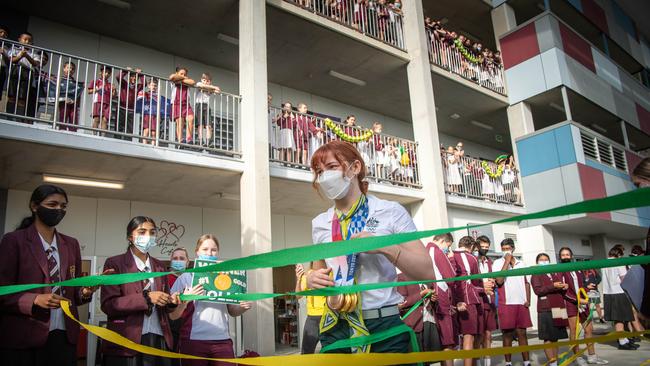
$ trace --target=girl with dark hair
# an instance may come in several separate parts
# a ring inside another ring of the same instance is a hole
[[[168,313],[176,306],[178,297],[169,293],[169,287],[165,277],[156,277],[141,281],[122,284],[102,286],[101,297],[101,309],[107,316],[108,328],[136,343],[164,350],[173,348],[173,337],[170,329]],[[143,216],[136,216],[127,224],[126,233],[128,247],[125,253],[107,259],[103,268],[111,269],[116,273],[163,272],[167,269],[164,264],[147,253],[156,243],[156,226],[153,219]],[[170,359],[145,355],[109,342],[103,342],[104,366],[170,366]]]
[[[613,322],[615,331],[621,332],[625,330],[624,326],[626,322],[634,322],[634,315],[632,311],[632,305],[627,295],[621,287],[621,283],[627,272],[625,266],[602,268],[602,276],[604,311],[605,320]],[[636,350],[639,346],[627,338],[620,338],[618,341],[618,349],[623,350]],[[619,247],[615,246],[608,251],[608,259],[620,258],[624,254]]]
[[[565,300],[563,296],[568,289],[568,285],[563,282],[562,274],[556,273],[549,273],[547,274],[533,275],[531,278],[531,283],[533,290],[538,297],[537,307],[538,317],[538,338],[546,343],[557,342],[558,340],[568,338],[566,328],[568,325],[568,318]],[[554,348],[548,348],[544,350],[547,357],[549,366],[558,366],[558,347]],[[550,257],[545,253],[539,253],[536,258],[537,265],[541,266],[550,264]]]
[[[90,301],[96,288],[84,287],[80,288],[56,286],[56,282],[72,279],[81,275],[81,255],[79,243],[76,239],[58,232],[55,228],[65,216],[68,202],[67,194],[62,188],[51,185],[41,185],[33,191],[28,205],[32,215],[23,219],[17,230],[5,235],[0,243],[0,286],[35,283],[53,283],[50,287],[34,289],[0,297],[0,357],[5,364],[32,366],[40,365],[69,366],[76,365],[76,345],[79,335],[79,325],[65,316],[60,306],[61,300],[69,300],[72,313],[78,317],[77,307]]]
[[[352,144],[340,141],[331,141],[318,149],[312,157],[311,166],[314,173],[313,186],[334,203],[330,209],[317,216],[312,222],[312,234],[314,243],[324,243],[372,236],[417,231],[416,227],[407,211],[397,203],[383,200],[367,194],[368,186],[365,177],[367,171],[362,156]],[[423,244],[416,240],[405,243],[363,253],[313,262],[313,270],[307,274],[307,288],[349,285],[353,283],[394,282],[397,277],[396,267],[411,279],[434,279],[432,262]],[[398,305],[403,300],[395,288],[368,291],[358,294],[331,296],[327,298],[320,330],[320,343],[324,347],[338,340],[353,337],[375,333],[401,324]],[[409,335],[401,334],[369,346],[353,347],[358,352],[409,352]],[[348,348],[334,352],[351,352]],[[355,273],[357,266],[364,270]],[[332,280],[329,273],[336,274]]]

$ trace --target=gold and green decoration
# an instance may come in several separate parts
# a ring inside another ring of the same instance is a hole
[[[500,155],[500,156],[496,158],[494,162],[498,165],[497,169],[494,173],[491,168],[487,163],[488,162],[484,161],[481,163],[484,170],[488,176],[494,179],[499,178],[503,173],[505,165],[499,165],[503,161],[507,160],[508,156],[509,155]]]
[[[454,43],[458,50],[459,50],[463,57],[472,63],[475,64],[481,63],[484,59],[480,56],[476,56],[472,55],[458,38],[454,40]]]
[[[346,133],[340,126],[332,121],[329,118],[324,120],[327,127],[337,135],[341,140],[353,143],[369,140],[373,135],[373,131],[369,130],[364,131],[360,136],[351,136]]]

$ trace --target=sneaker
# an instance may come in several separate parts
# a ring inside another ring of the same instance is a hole
[[[594,364],[603,365],[608,364],[610,363],[606,360],[600,358],[596,355],[589,355],[587,358],[587,363],[590,364]]]
[[[621,345],[619,342],[618,347],[618,349],[621,350],[636,350],[637,348],[638,347],[634,347],[631,343],[628,342],[628,343]]]
[[[641,340],[641,338],[639,337],[633,337],[629,338],[630,341],[635,343],[639,343]]]
[[[587,361],[585,361],[585,359],[581,357],[577,357],[575,361],[576,364],[580,366],[585,366],[587,365]]]

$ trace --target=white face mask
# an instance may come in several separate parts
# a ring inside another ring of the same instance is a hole
[[[156,245],[156,238],[153,236],[143,235],[139,235],[141,236],[136,236],[133,244],[141,252],[146,254],[151,248],[152,247]]]
[[[318,178],[318,183],[321,190],[328,199],[334,200],[343,198],[349,191],[351,184],[351,178],[347,177],[343,171],[337,170],[324,170]]]
[[[547,265],[551,262],[547,261],[540,261],[539,260],[538,265]]]

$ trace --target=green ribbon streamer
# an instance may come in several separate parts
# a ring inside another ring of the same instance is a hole
[[[423,303],[425,299],[431,295],[431,292],[428,292],[428,293],[412,306],[400,319],[403,320],[407,318],[413,312]]]
[[[515,222],[569,215],[600,212],[614,211],[639,207],[650,206],[650,187],[647,187],[604,198],[584,201],[538,212],[501,219],[489,223],[458,227],[445,228],[355,239],[318,245],[309,244],[301,247],[291,248],[235,259],[213,265],[182,271],[191,273],[210,272],[217,272],[277,267],[307,262],[368,251],[455,231],[502,223]],[[85,286],[116,285],[143,280],[149,278],[164,276],[172,272],[157,272],[153,273],[130,273],[111,275],[99,275],[82,277],[50,284],[20,284],[0,286],[0,296],[26,291],[33,289],[54,286]],[[369,285],[383,285],[381,284],[365,284]]]
[[[225,295],[221,297],[243,301],[254,301],[283,296],[329,296],[333,295],[355,293],[372,290],[411,285],[427,284],[437,282],[449,282],[488,278],[494,278],[544,274],[551,273],[559,273],[573,271],[581,271],[587,269],[598,269],[612,267],[635,265],[650,264],[650,256],[639,256],[633,257],[564,263],[540,266],[536,265],[522,268],[463,276],[445,279],[408,281],[359,284],[347,286],[331,287],[294,292],[280,293],[253,293]],[[210,296],[200,295],[181,295],[181,300],[209,300]]]
[[[415,333],[410,327],[405,324],[403,324],[368,335],[358,337],[339,340],[321,349],[319,353],[325,353],[325,352],[337,349],[360,347],[364,345],[376,343],[393,337],[403,333],[408,333],[411,347],[411,352],[420,352],[420,350]],[[417,365],[422,365],[422,363],[417,363]]]

